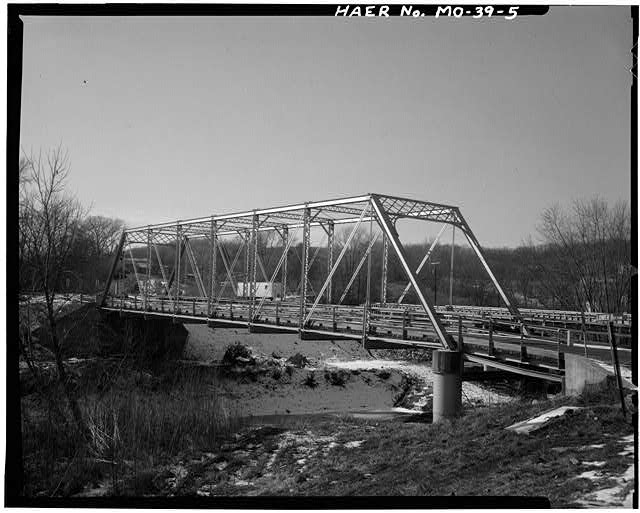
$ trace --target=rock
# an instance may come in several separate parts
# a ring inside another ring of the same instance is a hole
[[[282,355],[278,352],[274,351],[273,353],[272,351],[272,357],[275,359],[281,359],[282,357]]]
[[[299,368],[303,368],[309,365],[309,361],[305,356],[300,353],[296,353],[296,354],[287,359],[286,361],[294,366],[294,367]]]

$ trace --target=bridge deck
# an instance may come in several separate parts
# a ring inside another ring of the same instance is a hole
[[[258,315],[251,319],[252,306],[249,300],[220,301],[210,312],[207,300],[200,298],[182,298],[177,301],[170,297],[157,296],[148,298],[146,305],[143,298],[136,296],[119,297],[107,297],[103,310],[120,312],[126,315],[169,318],[186,323],[206,323],[212,327],[246,327],[253,332],[270,332],[297,333],[304,339],[349,339],[363,342],[366,348],[392,348],[421,347],[427,349],[442,349],[441,344],[426,314],[413,305],[371,305],[365,324],[363,306],[319,305],[304,327],[300,326],[300,303],[284,301],[264,301]],[[521,374],[542,378],[552,381],[561,381],[564,373],[564,353],[586,354],[591,357],[606,361],[610,361],[610,352],[603,325],[590,322],[584,332],[576,327],[577,319],[571,317],[571,312],[551,312],[549,319],[537,312],[524,312],[528,334],[521,333],[519,325],[496,309],[491,310],[491,322],[486,312],[472,307],[458,307],[454,310],[439,309],[438,313],[443,324],[457,341],[462,335],[465,359]],[[616,337],[621,345],[621,360],[629,359],[630,351],[624,347],[629,339],[621,322],[617,329]]]

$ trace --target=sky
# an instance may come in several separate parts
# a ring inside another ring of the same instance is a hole
[[[542,210],[556,202],[567,206],[575,199],[599,196],[611,202],[630,198],[630,108],[632,25],[629,6],[585,7],[552,7],[546,16],[484,19],[283,17],[153,18],[24,17],[21,147],[28,152],[63,145],[71,159],[70,189],[96,214],[121,218],[132,226],[375,192],[458,206],[484,247],[516,246],[535,233]],[[417,241],[438,230],[412,232]]]

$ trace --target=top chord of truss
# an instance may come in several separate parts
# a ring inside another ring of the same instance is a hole
[[[174,239],[176,227],[180,227],[182,234],[192,238],[208,237],[210,233],[212,222],[215,222],[217,235],[234,234],[250,230],[255,216],[258,218],[258,231],[265,231],[284,228],[293,228],[302,226],[304,220],[305,210],[309,209],[312,225],[319,226],[354,223],[370,205],[372,198],[376,198],[390,219],[408,218],[460,225],[462,221],[458,207],[385,195],[371,193],[364,195],[324,201],[301,203],[292,205],[190,219],[131,228],[126,230],[130,242],[146,242],[149,231],[160,242],[163,236],[167,236],[167,242]]]

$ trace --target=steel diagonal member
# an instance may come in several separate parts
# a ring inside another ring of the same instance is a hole
[[[302,280],[300,280],[295,291],[296,295],[297,294],[301,293]],[[299,254],[295,250],[294,253],[298,259],[302,266],[303,264],[303,260]],[[311,291],[315,294],[315,290],[312,285],[310,281],[307,281],[307,286],[310,287]],[[298,228],[303,228],[303,226],[299,225],[294,225]],[[310,268],[311,263],[306,267]]]
[[[237,285],[234,284],[232,273],[233,270],[245,245],[244,238],[237,251],[231,266],[230,268],[224,253],[224,249],[222,243],[219,241],[218,247],[224,263],[229,281],[234,288],[234,293],[237,297]],[[224,291],[226,287],[227,283],[224,283],[216,299],[215,307],[217,307]]]
[[[269,286],[272,287],[275,279],[284,261],[296,235],[299,230],[299,228],[293,237],[289,237],[286,246],[283,251],[275,269],[269,282]],[[261,310],[264,303],[266,299],[266,296],[263,296],[254,313],[252,318],[252,322],[256,318]]]
[[[113,259],[109,275],[106,283],[104,292],[100,302],[100,306],[103,307],[105,304],[107,296],[109,292],[114,275],[117,267],[118,261],[122,252],[126,239],[126,232],[124,229],[121,233],[120,237]]]
[[[418,284],[416,275],[412,270],[407,261],[405,251],[400,241],[397,233],[385,211],[376,195],[371,195],[371,202],[381,227],[389,238],[392,245],[407,275],[417,294],[421,304],[429,317],[439,339],[444,348],[452,349],[456,349],[456,345],[451,336],[446,330],[435,313],[435,309],[422,292]]]
[[[154,241],[154,243],[153,244],[160,269],[163,280],[163,286],[165,290],[165,294],[169,295],[168,282],[164,266],[157,246]]]
[[[459,211],[457,213],[460,223],[460,227],[472,248],[476,254],[503,300],[512,316],[519,322],[523,322],[523,317],[518,309],[510,300],[503,290],[486,261],[483,251],[473,232]],[[527,337],[529,334],[527,327],[523,324],[524,333]]]
[[[175,264],[174,263],[174,267],[170,276],[167,284],[167,288],[170,290],[173,284],[173,282],[176,276],[176,271]],[[185,245],[183,240],[180,246],[180,251],[178,252],[176,246],[176,252],[178,255],[177,262],[179,263],[181,258],[184,253],[185,249]]]
[[[439,240],[439,239],[447,226],[445,223],[441,228],[435,239],[420,263],[416,270],[416,275],[418,275],[424,266],[428,261]],[[405,297],[411,287],[411,282],[409,281],[405,287],[400,297],[396,303],[401,304]]]
[[[317,296],[315,301],[305,318],[303,324],[305,326],[311,317],[320,301],[324,292],[328,285],[328,283],[332,278],[349,246],[366,213],[371,209],[369,203],[363,210],[357,222],[351,232],[329,274]]]
[[[320,241],[320,243],[316,248],[313,255],[312,255],[308,265],[308,269],[309,271],[312,267],[316,258],[317,257],[322,246],[321,245],[324,241],[324,235],[323,237]],[[309,281],[307,285],[311,288],[312,292],[316,293],[315,292],[311,283]],[[296,292],[300,292],[300,288],[302,283],[299,283]],[[299,260],[302,264],[302,261],[298,255]]]
[[[371,251],[375,243],[379,237],[382,232],[378,232],[374,238],[370,242],[366,250],[357,266],[348,283],[345,289],[338,302],[338,305],[342,304],[342,303],[349,291]]]
[[[196,280],[196,284],[202,297],[208,297],[197,263],[195,255],[189,239],[185,237],[186,250],[190,265],[193,272]]]
[[[135,263],[132,253],[130,244],[127,248],[132,265],[134,272],[135,279],[139,290],[140,287],[140,283]]]
[[[261,271],[261,273],[265,281],[269,280],[268,279],[265,269],[264,265],[263,264],[262,259],[258,253],[256,257],[258,265]]]

